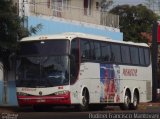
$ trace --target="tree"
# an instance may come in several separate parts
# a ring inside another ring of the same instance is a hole
[[[31,27],[30,30],[29,30],[23,26],[22,22],[23,20],[23,18],[20,18],[17,13],[17,8],[12,4],[11,0],[0,0],[0,61],[2,61],[4,65],[4,67],[9,67],[9,58],[14,51],[15,53],[17,46],[18,42],[17,41],[21,40],[20,39],[29,35],[32,33],[34,33],[35,34],[38,30],[42,28],[42,26],[43,25],[39,24],[35,27]]]
[[[20,31],[24,30],[25,32],[25,29],[21,27],[20,23],[20,19],[16,13],[16,8],[13,6],[12,5],[10,1],[1,0],[0,3],[0,30],[1,28],[0,33],[0,48],[3,49],[12,49],[17,41],[18,36],[21,35]]]
[[[0,49],[15,50],[15,49],[17,45],[17,41],[24,37],[31,35],[32,33],[36,34],[36,32],[42,28],[42,27],[41,23],[34,27],[32,26],[29,30],[23,26],[22,22],[23,20],[23,18],[20,18],[17,13],[17,8],[12,4],[11,0],[0,0],[0,31]]]
[[[114,8],[109,12],[119,15],[120,23],[120,31],[123,32],[124,36],[124,41],[144,42],[147,42],[147,39],[144,37],[142,37],[142,33],[147,33],[147,34],[152,32],[152,26],[153,22],[157,21],[158,18],[156,14],[145,6],[141,5],[134,6],[124,5],[118,6]]]

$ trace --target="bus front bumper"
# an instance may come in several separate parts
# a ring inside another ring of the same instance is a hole
[[[59,96],[17,96],[18,100],[19,106],[24,106],[39,105],[43,105],[41,104],[46,105],[44,104],[49,105],[67,105],[71,104],[70,95],[63,95]]]

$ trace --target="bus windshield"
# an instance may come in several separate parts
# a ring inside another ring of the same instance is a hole
[[[51,87],[55,86],[68,85],[69,83],[68,64],[68,43],[59,42],[55,41],[48,41],[51,43],[38,43],[40,42],[32,43],[26,43],[28,44],[23,43],[20,50],[20,56],[17,61],[17,78],[16,83],[18,87]],[[30,49],[28,48],[27,47],[27,46],[31,48]],[[36,52],[34,51],[31,50],[36,50]],[[48,51],[48,52],[46,51],[47,49]],[[52,43],[52,48],[51,46]],[[43,45],[45,46],[40,46]]]

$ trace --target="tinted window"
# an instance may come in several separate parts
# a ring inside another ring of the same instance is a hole
[[[111,57],[111,51],[110,44],[103,42],[101,44],[101,50],[102,54],[101,52],[102,56],[101,57],[102,61],[110,61]]]
[[[144,48],[139,48],[139,53],[140,63],[141,65],[145,65],[145,61],[144,52]]]
[[[137,65],[139,64],[139,59],[138,48],[136,47],[130,47],[131,60],[132,64]]]
[[[90,51],[90,45],[89,40],[81,40],[81,48],[80,46],[81,54],[81,58],[84,59],[90,59],[91,56]]]
[[[31,55],[38,56],[53,55],[64,55],[69,53],[69,41],[67,40],[48,40],[44,41],[37,41],[21,42],[20,45],[20,55],[24,55],[22,56],[26,55],[31,56]]]
[[[16,64],[18,64],[16,70],[17,68],[16,74],[17,72],[17,86],[28,87],[34,88],[38,86],[43,87],[48,87],[68,85],[69,83],[68,63],[68,57],[67,55],[65,56],[30,56],[20,57]]]
[[[90,59],[95,60],[96,59],[95,54],[95,50],[94,43],[91,39],[90,41],[90,55],[91,55]]]
[[[94,48],[95,60],[100,60],[101,58],[100,43],[98,42],[94,42]]]
[[[146,65],[149,65],[150,63],[150,54],[149,49],[146,49],[145,47],[144,51],[145,57],[145,61]]]
[[[71,78],[71,83],[75,83],[73,82],[77,79],[79,68],[79,40],[74,39],[73,41],[72,39],[71,46],[71,51],[70,66],[70,78],[71,76],[70,80]]]
[[[116,44],[112,44],[111,47],[111,60],[110,58],[111,62],[121,63],[119,62],[121,62],[121,58],[120,45]]]
[[[130,63],[130,55],[129,46],[121,46],[121,50],[122,58],[122,63],[130,64],[128,63]]]

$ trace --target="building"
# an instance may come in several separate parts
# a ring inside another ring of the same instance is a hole
[[[107,26],[114,27],[118,27],[119,25],[119,16],[117,15],[110,14],[106,12],[103,12],[101,8],[101,4],[102,0],[46,0],[31,0],[30,5],[30,11],[32,15],[40,15],[52,16],[67,19],[73,20],[90,23],[94,24]],[[112,0],[107,0],[110,1]]]
[[[119,27],[119,17],[118,15],[108,14],[110,13],[103,11],[105,10],[101,8],[101,2],[109,3],[113,0],[105,0],[107,1],[101,0],[25,0],[21,1],[19,0],[19,7],[20,11],[19,12],[20,16],[26,17],[27,15],[28,19],[28,26],[34,26],[39,23],[43,24],[43,29],[37,34],[52,34],[64,32],[82,32],[92,34],[101,35],[105,36],[110,37],[113,39],[119,40],[123,40],[123,34],[120,32]],[[57,27],[59,28],[55,30],[54,28],[58,28]]]

